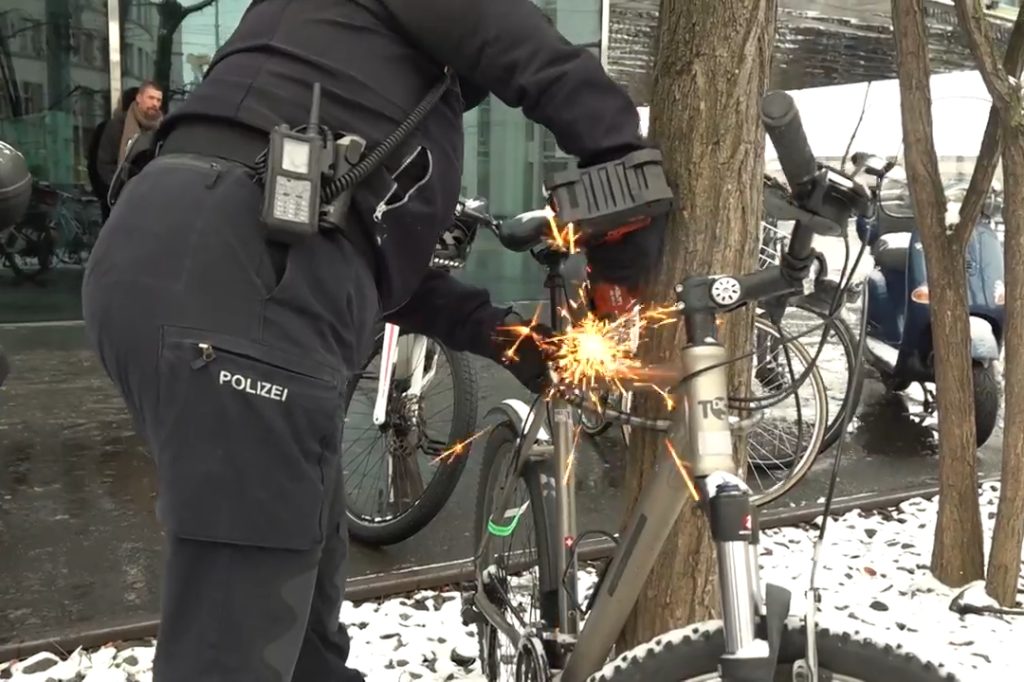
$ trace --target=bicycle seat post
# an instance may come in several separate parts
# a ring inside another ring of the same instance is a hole
[[[557,332],[563,331],[564,318],[559,314],[559,310],[566,307],[568,303],[565,290],[565,278],[563,272],[563,268],[568,256],[566,253],[552,249],[546,249],[537,255],[537,260],[545,266],[546,274],[544,285],[549,294],[551,328]]]

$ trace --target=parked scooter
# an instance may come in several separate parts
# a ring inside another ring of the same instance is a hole
[[[924,254],[913,212],[905,176],[895,162],[860,152],[851,158],[856,168],[876,178],[874,194],[876,213],[872,219],[858,218],[857,234],[870,248],[876,266],[867,279],[868,313],[868,337],[865,347],[865,361],[876,370],[888,390],[903,391],[913,383],[921,383],[927,397],[925,409],[935,409],[927,383],[935,382],[929,297]],[[991,192],[985,208],[967,243],[966,258],[975,413],[978,446],[983,445],[991,435],[997,422],[1000,403],[1000,389],[995,367],[1001,352],[1005,317],[1004,266],[1002,245],[991,223],[998,210]],[[959,216],[958,183],[947,183],[948,221],[955,221]]]
[[[15,225],[23,216],[28,206],[32,188],[32,177],[24,157],[10,145],[0,141],[0,234],[10,226]],[[6,357],[0,347],[0,384],[1,386],[9,373],[9,365]]]

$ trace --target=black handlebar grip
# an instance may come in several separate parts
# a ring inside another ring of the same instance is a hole
[[[761,115],[763,124],[776,150],[780,164],[791,189],[796,191],[815,176],[817,169],[817,163],[807,141],[798,110],[793,99],[788,93],[781,91],[771,91],[763,97],[761,105]]]

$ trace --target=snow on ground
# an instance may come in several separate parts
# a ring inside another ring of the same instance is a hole
[[[876,641],[900,645],[933,662],[942,662],[964,682],[1018,679],[1022,659],[1018,648],[1024,639],[1024,617],[979,615],[959,616],[948,609],[955,592],[935,582],[928,569],[937,502],[917,498],[892,510],[873,513],[854,511],[831,521],[818,582],[822,595],[819,617],[821,624],[839,630],[864,633]],[[475,631],[461,624],[459,593],[423,591],[414,595],[355,605],[346,602],[341,614],[353,640],[350,663],[363,671],[371,682],[407,682],[413,680],[483,680],[478,664]],[[112,645],[90,652],[76,651],[64,660],[44,653],[21,662],[0,664],[0,679],[16,682],[150,682],[153,645],[149,642]],[[791,588],[794,594],[793,613],[802,613],[810,566],[815,527],[805,526],[766,530],[762,540],[763,579]],[[999,485],[986,483],[979,492],[986,535],[992,533]],[[593,575],[583,575],[581,589],[584,594],[593,586]]]

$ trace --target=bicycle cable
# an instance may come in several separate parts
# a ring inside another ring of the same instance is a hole
[[[754,397],[737,397],[729,398],[730,406],[736,409],[752,411],[764,410],[779,404],[799,390],[817,367],[817,363],[824,348],[829,331],[835,326],[834,320],[841,306],[841,301],[845,298],[849,285],[845,278],[849,265],[850,255],[848,235],[844,235],[843,241],[845,249],[843,267],[831,305],[827,308],[827,314],[823,316],[822,335],[815,352],[799,379],[794,379],[788,387],[774,394]],[[754,407],[740,407],[745,403],[751,403]],[[781,323],[778,327],[781,335]],[[856,262],[852,271],[856,268]]]
[[[821,525],[814,546],[812,557],[812,565],[809,581],[809,593],[815,596],[813,604],[816,607],[816,596],[815,579],[821,555],[821,549],[824,543],[824,536],[830,514],[838,479],[839,467],[842,455],[843,447],[847,439],[847,431],[852,414],[852,410],[846,410],[842,418],[838,441],[835,446],[835,457],[823,508]],[[854,381],[861,381],[863,369],[863,356],[867,334],[869,303],[866,293],[864,291],[859,330],[859,336],[854,356],[854,367],[850,369],[853,374]]]
[[[764,410],[780,403],[798,390],[817,367],[820,356],[824,349],[829,330],[836,326],[835,318],[840,314],[842,304],[852,283],[853,277],[865,251],[866,245],[862,245],[847,276],[849,264],[849,237],[845,234],[844,241],[847,256],[835,294],[826,314],[820,317],[824,321],[808,330],[808,334],[819,328],[824,329],[815,353],[800,377],[785,389],[775,394],[753,397],[738,397],[729,399],[731,408],[748,411]],[[754,406],[738,407],[742,403],[749,403]],[[782,343],[789,343],[788,339]],[[742,356],[734,359],[739,360]]]

